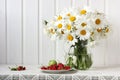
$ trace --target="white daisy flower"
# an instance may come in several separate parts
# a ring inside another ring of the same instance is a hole
[[[90,25],[90,20],[85,18],[86,17],[82,17],[77,21],[80,21],[76,23],[76,28],[87,29],[88,30],[92,30],[92,27]]]
[[[55,19],[55,21],[60,21],[64,19],[64,13],[60,12],[54,17]]]
[[[72,30],[73,32],[73,26],[71,22],[67,22],[65,26],[65,33],[68,34],[66,33],[71,33]]]
[[[105,28],[106,24],[106,22],[104,14],[98,13],[94,13],[96,14],[93,14],[92,18],[93,26],[95,26],[95,28],[103,28],[101,29]]]
[[[76,22],[74,21],[78,20],[79,16],[76,11],[76,8],[75,10],[71,9],[68,11],[66,11],[65,15],[67,20],[68,18],[68,21],[72,22]]]
[[[59,37],[57,35],[54,27],[48,27],[50,28],[45,28],[44,31],[45,35],[46,33],[48,37],[50,37],[51,40],[55,40]]]
[[[69,44],[74,45],[76,44],[74,43],[78,41],[77,40],[75,36],[75,34],[66,34],[65,39]]]
[[[55,22],[55,26],[57,30],[57,32],[58,32],[62,33],[60,32],[65,29],[65,24],[63,20],[59,21],[57,21]]]
[[[66,16],[76,15],[75,14],[77,13],[77,9],[73,8],[71,8],[64,11],[64,12]]]
[[[105,30],[105,31],[106,36],[109,32],[110,34],[112,30],[111,27],[106,27]]]
[[[94,36],[91,37],[95,40],[100,40],[104,38],[105,38],[106,35],[105,34],[104,29],[99,28],[94,31]]]
[[[65,32],[64,30],[60,30],[58,31],[55,32],[58,34],[60,40],[64,40]]]
[[[53,35],[54,33],[55,35],[55,28],[54,27],[50,27],[48,28],[49,34]]]
[[[71,9],[67,9],[63,11],[62,11],[59,13],[60,15],[59,19],[60,18],[61,20],[61,18],[65,20],[65,21],[69,20],[70,16],[72,15],[76,15],[76,9],[70,8]]]
[[[78,10],[80,15],[82,16],[87,15],[93,11],[89,8],[91,7],[86,6],[82,9],[80,9]]]
[[[57,15],[56,17],[55,15],[55,20],[58,21],[62,20],[63,18],[63,16],[61,15]]]
[[[48,29],[47,27],[47,32],[51,35],[55,34],[55,28],[53,27],[49,27]]]
[[[75,22],[77,19],[77,15],[71,15],[69,18],[70,23],[71,22]]]
[[[77,36],[81,39],[79,40],[85,40],[90,38],[90,32],[88,30],[82,29],[79,28],[76,32]]]

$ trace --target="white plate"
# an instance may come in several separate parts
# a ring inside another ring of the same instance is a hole
[[[41,70],[42,72],[49,73],[65,73],[70,71],[72,70]]]

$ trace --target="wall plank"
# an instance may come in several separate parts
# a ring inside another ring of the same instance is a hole
[[[105,50],[106,44],[106,40],[103,40],[99,42],[99,45],[95,46],[96,47],[92,49],[93,56],[92,54],[93,60],[93,66],[104,66],[105,64],[105,60],[104,62],[105,58],[105,54],[106,56]],[[104,12],[104,6],[105,8],[104,1],[105,0],[90,0],[89,3],[90,7],[95,10],[97,10],[101,12]]]
[[[40,15],[39,22],[40,20],[39,33],[39,41],[40,45],[39,43],[40,49],[39,47],[40,51],[40,59],[39,60],[40,64],[48,64],[48,61],[52,59],[55,59],[55,53],[56,49],[55,45],[55,41],[51,41],[47,36],[48,35],[43,34],[44,25],[42,24],[42,20],[49,20],[53,18],[55,11],[55,3],[54,5],[55,1],[56,0],[40,0]]]
[[[67,1],[61,0],[56,0],[56,13],[60,11],[71,7],[72,5],[72,4],[71,0]]]
[[[119,32],[120,28],[120,21],[119,23],[120,19],[120,15],[119,17],[120,11],[120,10],[117,9],[120,7],[120,3],[119,5],[120,1],[118,0],[113,0],[115,1],[111,0],[106,0],[106,13],[109,18],[109,20],[112,25],[112,31],[113,31],[111,35],[109,37],[107,41],[106,52],[107,53],[106,56],[106,60],[107,66],[113,65],[111,66],[120,64],[120,57],[119,59],[120,53],[119,54],[120,51],[120,36]]]
[[[23,48],[23,60],[24,64],[38,64],[38,0],[23,0],[23,45],[24,43]]]
[[[65,51],[66,53],[65,48],[67,46],[63,45],[66,43],[65,42],[61,40],[57,41],[56,42],[56,58],[58,61],[65,62],[65,58],[66,54]],[[71,6],[71,0],[56,0],[56,13],[58,13],[58,12],[67,8],[70,8]]]
[[[10,64],[15,64],[19,63],[17,64],[21,63],[22,59],[21,61],[22,57],[21,59],[22,55],[21,50],[21,0],[7,0],[7,63]]]
[[[105,6],[105,2],[104,4],[105,0],[89,0],[89,4],[92,9],[98,10],[104,12],[105,8],[104,10]]]
[[[4,4],[6,4],[5,0],[0,0],[0,64],[5,64],[6,62],[6,5]]]
[[[83,8],[84,6],[88,6],[88,4],[87,0],[72,0],[72,7],[76,7]]]

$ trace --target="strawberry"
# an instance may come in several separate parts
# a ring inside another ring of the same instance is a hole
[[[50,66],[49,67],[48,65],[47,70],[50,70]]]
[[[65,70],[69,70],[70,68],[70,66],[65,66],[64,68]]]
[[[57,69],[58,70],[62,70],[63,68],[58,66]]]
[[[48,69],[44,66],[40,68],[43,70],[45,70]]]
[[[58,63],[59,68],[60,67],[64,67],[64,64],[60,63]]]
[[[58,68],[56,69],[60,70],[64,69],[64,64],[60,63],[58,63]]]
[[[55,64],[56,65],[52,65],[47,68],[50,70],[56,70],[57,69],[57,65]]]
[[[46,66],[41,67],[41,69],[46,70],[69,70],[70,68],[70,66],[67,66],[62,63],[57,63],[59,64],[55,64],[45,67]]]

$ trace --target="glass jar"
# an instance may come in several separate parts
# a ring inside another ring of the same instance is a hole
[[[81,70],[85,70],[89,69],[92,65],[92,63],[91,54],[81,54],[78,56],[76,56],[76,67],[74,68]]]
[[[68,52],[69,57],[67,59],[67,63],[66,61],[67,65],[68,65],[75,68],[79,70],[85,70],[89,69],[92,65],[92,61],[91,54],[87,48],[86,44],[87,46],[87,39],[86,41],[82,41],[78,40],[78,41],[74,46],[72,45],[70,49],[73,48],[73,51],[72,49],[73,52],[68,51],[70,52]],[[69,53],[73,53],[74,54],[69,54]]]

